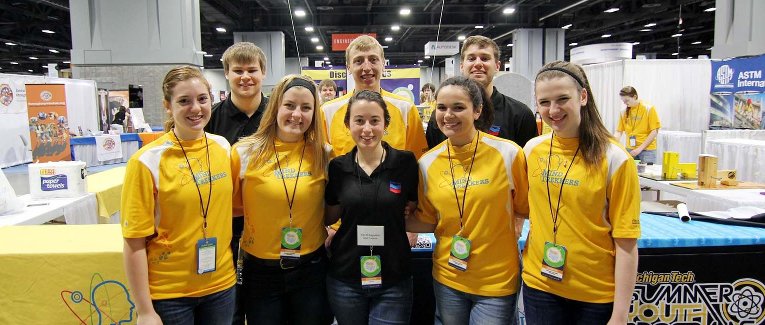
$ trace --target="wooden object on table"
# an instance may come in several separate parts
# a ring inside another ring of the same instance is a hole
[[[718,170],[718,174],[717,172],[718,179],[720,179],[722,184],[732,186],[736,185],[739,183],[737,179],[736,170]]]
[[[715,187],[717,184],[717,156],[703,154],[699,156],[698,171],[699,176],[698,180],[698,184],[700,187],[711,188]]]
[[[704,187],[699,185],[695,182],[675,182],[670,184],[680,187],[687,188],[693,190],[720,190],[743,189],[765,189],[765,184],[761,183],[748,182],[738,181],[736,185],[715,184],[714,186],[708,187]]]

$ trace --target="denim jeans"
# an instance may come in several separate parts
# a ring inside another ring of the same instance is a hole
[[[164,325],[188,325],[192,324],[229,325],[232,323],[236,291],[234,287],[202,297],[185,297],[160,300],[153,300],[152,303],[155,310],[160,317]]]
[[[530,325],[543,324],[572,324],[583,325],[587,324],[598,325],[606,324],[609,320],[612,312],[613,307],[613,303],[590,303],[568,299],[542,291],[531,288],[524,284],[523,291],[523,301],[526,323]]]
[[[655,164],[656,162],[656,150],[643,150],[642,152],[633,158],[642,162],[647,163],[651,163]]]
[[[319,325],[331,322],[331,316],[327,300],[325,281],[327,262],[326,256],[323,250],[317,257],[294,268],[284,270],[279,266],[261,265],[248,254],[244,260],[243,274],[244,302],[243,306],[248,324],[279,325],[285,323],[293,325],[312,324]]]
[[[478,325],[502,325],[511,324],[515,321],[516,305],[516,295],[496,297],[483,296],[465,293],[451,288],[434,281],[434,290],[436,305],[435,324],[452,325],[477,324]]]
[[[327,281],[327,288],[330,306],[331,306],[339,325],[390,324],[409,324],[412,307],[412,277],[407,278],[388,288],[370,289],[363,289],[359,286],[355,286],[328,276]]]

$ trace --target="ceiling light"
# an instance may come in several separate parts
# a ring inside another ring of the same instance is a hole
[[[696,42],[692,42],[691,44],[696,45],[701,44],[701,41],[694,41]]]
[[[509,47],[513,47],[513,43],[510,43],[505,46]]]
[[[706,12],[713,12],[717,9],[715,7],[711,7],[704,10]]]
[[[418,63],[422,63],[424,61],[422,60],[417,60]]]
[[[40,67],[47,68],[49,67],[47,65],[43,65]]]
[[[17,62],[13,62],[13,61],[9,63],[12,65],[18,65],[18,63]]]
[[[62,63],[66,64],[70,64],[70,61],[63,61]]]
[[[562,27],[561,28],[565,30],[570,29],[568,28],[572,27],[572,24],[568,24]]]
[[[318,37],[312,37],[311,40],[312,43],[317,43],[319,41]]]
[[[384,40],[387,42],[389,42],[393,40],[393,38],[389,36],[387,38],[386,36]]]
[[[577,42],[573,42],[568,45],[570,46],[576,46],[579,44]]]
[[[214,55],[210,54],[204,54],[204,57],[211,57]]]
[[[30,56],[29,59],[33,60],[37,60],[39,58],[32,56]]]
[[[329,61],[329,58],[327,57],[322,58],[325,60],[323,61]]]
[[[603,38],[607,38],[611,37],[611,34],[604,34],[600,37]]]
[[[485,27],[482,25],[477,25],[476,24],[475,29],[482,29]]]
[[[333,67],[333,65],[331,64],[327,65],[330,67]]]
[[[49,52],[54,53],[59,53],[59,51],[54,49],[49,49]]]
[[[29,72],[33,72],[33,70],[29,69],[30,70],[26,70]]]
[[[505,15],[513,14],[516,10],[515,8],[511,7],[507,7],[503,9],[502,13]]]
[[[226,31],[226,29],[222,27],[217,27],[216,30],[217,31],[221,33],[225,33]]]
[[[314,31],[314,27],[310,26],[306,26],[305,29],[305,31],[309,32],[313,32]]]
[[[429,59],[432,57],[430,56],[425,56],[424,59]]]
[[[15,46],[18,44],[10,42],[6,42],[5,44],[9,46]]]
[[[658,25],[655,23],[651,23],[644,25],[644,27],[652,27]]]
[[[398,25],[392,25],[391,28],[391,30],[396,31],[400,30],[400,26]]]
[[[223,58],[219,59],[220,62],[224,61],[221,59]]]
[[[53,34],[56,32],[47,29],[43,29],[42,32],[48,34]]]
[[[410,15],[411,11],[411,9],[407,8],[401,8],[399,12],[401,16],[406,16]]]
[[[649,29],[642,29],[639,31],[644,32],[649,32],[653,30]]]
[[[297,17],[302,17],[306,16],[306,12],[302,9],[296,9],[298,10],[294,10],[296,11],[294,12]]]
[[[620,10],[619,8],[610,8],[606,10],[603,12],[610,13],[616,12]]]
[[[320,51],[324,49],[325,48],[321,45],[317,45],[319,46],[316,46],[316,50],[319,50]]]
[[[456,38],[460,41],[465,40],[466,37],[464,35],[460,35]]]
[[[712,47],[706,49],[709,51],[713,50],[712,49]]]
[[[680,33],[675,34],[671,35],[671,37],[680,37],[683,35]]]
[[[632,42],[632,45],[638,45],[641,43],[639,42]]]
[[[676,52],[671,54],[673,56],[677,56],[680,54]]]
[[[686,58],[688,59],[692,59],[694,58],[690,56],[688,57]]]

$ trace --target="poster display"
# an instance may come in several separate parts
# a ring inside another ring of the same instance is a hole
[[[381,87],[385,90],[405,98],[407,98],[417,105],[420,104],[420,69],[418,65],[395,65],[393,66],[387,66],[383,72],[383,77],[381,81]]]
[[[29,137],[28,118],[26,110],[26,91],[25,84],[33,79],[22,76],[8,76],[0,74],[0,130],[3,130],[3,135],[0,139],[0,167],[4,167],[11,166],[31,161],[31,149]]]
[[[762,73],[765,66],[765,55],[735,58],[719,61],[712,61],[712,81],[710,93],[710,129],[726,128],[749,129],[765,129],[765,110],[762,105],[765,100],[765,78]]]
[[[33,160],[37,162],[50,162],[71,160],[65,90],[65,84],[27,84],[26,88],[29,129]]]
[[[302,74],[311,78],[315,81],[317,85],[323,80],[330,79],[334,81],[338,88],[338,92],[337,97],[339,97],[346,93],[348,89],[347,82],[347,69],[343,66],[336,67],[302,67]]]

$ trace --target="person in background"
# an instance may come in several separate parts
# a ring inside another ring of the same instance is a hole
[[[112,123],[113,124],[121,126],[124,124],[125,119],[128,114],[125,107],[124,106],[120,106],[118,111],[114,116]]]
[[[618,141],[624,132],[627,137],[626,147],[632,157],[643,162],[650,163],[656,163],[656,137],[660,127],[660,123],[657,112],[654,106],[638,99],[638,95],[636,89],[630,86],[626,86],[620,90],[619,94],[622,101],[626,106],[625,112],[621,114],[618,126],[614,136]]]
[[[257,130],[269,99],[262,92],[262,83],[266,75],[266,56],[260,48],[251,42],[238,42],[229,47],[222,56],[225,77],[228,82],[231,92],[228,97],[222,96],[222,101],[213,106],[211,118],[205,129],[208,132],[223,136],[233,146],[240,138],[251,135]],[[236,263],[240,269],[240,262],[238,257],[240,240],[244,225],[244,221],[241,215],[235,215],[232,226],[233,236],[230,244]],[[242,291],[240,287],[237,300],[237,310],[234,317],[233,325],[244,325],[244,315],[240,308]]]
[[[423,111],[423,116],[430,117],[435,110],[436,106],[435,95],[435,86],[431,83],[426,83],[421,89],[421,94],[420,105],[425,105],[429,106]]]
[[[328,102],[336,98],[337,94],[337,86],[335,82],[331,79],[323,79],[319,84],[320,96],[320,100],[321,104]]]
[[[516,143],[479,131],[493,120],[489,99],[480,85],[471,79],[460,76],[450,78],[443,82],[436,93],[437,109],[433,120],[447,137],[445,141],[433,148],[419,159],[420,177],[417,211],[414,218],[407,218],[407,230],[417,232],[434,232],[437,242],[433,256],[433,273],[436,304],[436,324],[510,324],[515,318],[517,293],[520,286],[518,248],[514,223],[516,218],[528,216],[526,161],[522,150]]]
[[[510,140],[523,147],[527,141],[537,135],[536,122],[532,111],[523,103],[500,93],[494,85],[494,79],[501,66],[499,47],[492,39],[482,36],[475,35],[467,38],[462,45],[460,56],[460,68],[462,75],[475,81],[480,85],[490,97],[494,111],[494,120],[487,125],[486,133]],[[428,146],[432,148],[446,139],[435,123],[429,123],[427,128],[426,135]]]
[[[247,322],[253,324],[326,324],[330,319],[325,287],[327,256],[323,243],[326,237],[324,225],[324,193],[329,149],[325,144],[323,133],[319,124],[318,97],[315,83],[308,76],[288,75],[278,82],[256,133],[240,140],[232,151],[232,173],[234,181],[234,212],[244,214],[245,226],[241,244],[243,259],[242,282],[244,302],[242,306],[246,313]]]
[[[346,50],[345,55],[347,67],[355,82],[355,89],[347,94],[322,105],[323,126],[335,156],[339,156],[352,150],[355,144],[345,124],[344,119],[350,99],[356,91],[368,90],[380,93],[386,104],[391,118],[384,136],[383,140],[395,149],[411,151],[416,157],[420,157],[427,149],[423,126],[416,106],[409,100],[391,93],[381,88],[381,80],[383,73],[385,60],[383,48],[375,38],[367,35],[361,35],[352,41]],[[328,234],[326,246],[330,245],[333,236],[339,225],[334,225],[327,228]],[[417,234],[408,234],[411,246],[416,243]]]
[[[229,160],[230,146],[224,137],[206,133],[204,127],[210,118],[212,101],[209,84],[198,69],[187,66],[171,69],[165,77],[162,86],[164,96],[163,105],[170,118],[166,125],[167,132],[159,140],[146,144],[128,160],[121,202],[121,222],[124,239],[124,262],[130,290],[136,303],[139,324],[231,324],[234,311],[236,280],[231,249],[232,174]]]
[[[523,255],[523,303],[528,324],[626,324],[637,273],[638,256],[637,239],[640,235],[640,191],[636,166],[631,157],[612,136],[602,123],[587,76],[580,66],[565,61],[556,61],[545,65],[535,77],[536,103],[544,121],[550,125],[554,132],[530,140],[524,149],[528,163],[529,195],[531,228]]]
[[[412,152],[394,149],[382,140],[390,118],[385,101],[379,93],[367,90],[362,90],[354,93],[349,101],[344,120],[356,145],[352,151],[331,161],[328,170],[329,179],[325,195],[327,210],[325,217],[326,224],[333,224],[340,218],[342,222],[330,248],[331,256],[327,282],[329,300],[339,324],[408,324],[412,308],[412,298],[411,251],[405,228],[405,207],[416,207],[418,176],[417,160]],[[381,234],[380,240],[363,244],[358,240],[360,234]]]

